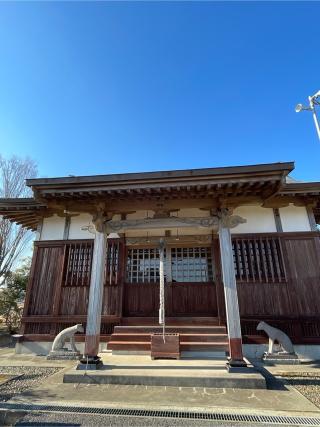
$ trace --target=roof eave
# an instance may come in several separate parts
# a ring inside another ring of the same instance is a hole
[[[75,185],[79,187],[94,185],[116,185],[127,184],[127,185],[152,182],[171,182],[190,179],[194,180],[207,178],[211,179],[225,177],[234,177],[258,175],[276,175],[280,174],[285,176],[294,169],[294,162],[288,162],[284,163],[277,163],[256,165],[229,167],[183,170],[148,172],[123,174],[101,175],[90,176],[68,177],[26,179],[26,184],[36,190],[46,188],[62,188]]]

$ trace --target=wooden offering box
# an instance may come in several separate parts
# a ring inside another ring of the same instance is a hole
[[[165,336],[165,342],[164,342],[162,333],[155,333],[151,335],[151,359],[160,358],[165,358],[180,359],[180,339],[178,333],[166,333]]]

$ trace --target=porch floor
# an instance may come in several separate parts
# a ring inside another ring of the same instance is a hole
[[[229,373],[226,369],[226,359],[195,358],[191,359],[169,360],[151,360],[150,356],[144,355],[121,355],[103,354],[103,360],[104,366],[100,370],[89,371],[71,369],[65,372],[63,381],[66,383],[88,383],[132,385],[161,386],[190,387],[249,388],[254,389],[266,387],[265,378],[252,367],[248,367],[246,373]]]

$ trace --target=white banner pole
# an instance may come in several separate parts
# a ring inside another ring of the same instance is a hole
[[[159,318],[159,324],[163,326],[163,340],[165,343],[165,299],[164,278],[164,250],[165,244],[164,239],[160,239],[160,247],[159,251],[160,251],[159,257],[160,265],[159,269],[160,281],[160,299]]]

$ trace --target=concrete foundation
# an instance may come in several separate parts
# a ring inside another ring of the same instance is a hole
[[[48,355],[52,346],[52,342],[45,342],[41,341],[31,342],[23,341],[17,343],[15,349],[16,354],[23,354]],[[320,345],[294,345],[295,352],[302,361],[309,361],[320,360]],[[251,359],[262,359],[263,355],[268,349],[268,345],[244,344],[243,347],[244,357]],[[210,352],[183,352],[182,357],[216,357]],[[117,351],[112,354],[125,355],[149,355],[151,352],[123,352]],[[107,343],[101,341],[99,348],[99,352],[105,352],[107,349]],[[77,342],[76,345],[82,355],[84,348],[84,343]],[[224,357],[224,353],[218,353],[218,357]],[[68,343],[65,344],[68,348]]]
[[[294,345],[294,350],[300,360],[304,361],[313,361],[320,360],[320,345]],[[253,344],[244,344],[243,347],[244,356],[250,359],[262,359],[264,353],[268,351],[268,344],[263,345]]]
[[[16,343],[15,350],[16,354],[33,354],[41,356],[46,356],[49,354],[52,347],[52,342],[42,341],[24,341]],[[84,344],[82,341],[81,343],[77,342],[76,345],[80,353],[83,354],[84,348]],[[106,342],[101,342],[99,346],[99,352],[105,351],[106,347]],[[69,343],[66,343],[65,346],[71,350]]]
[[[209,359],[185,360],[187,359],[173,360],[153,360],[148,356],[120,356],[111,355],[103,357],[104,366],[98,370],[79,371],[75,367],[65,372],[63,380],[64,383],[108,384],[131,385],[158,386],[191,387],[225,388],[254,389],[261,389],[266,388],[265,378],[250,365],[244,372],[238,373],[229,373],[226,369],[226,360]]]
[[[77,352],[71,351],[66,348],[64,348],[64,349],[56,351],[50,351],[47,357],[47,360],[79,360],[81,356],[80,357],[80,352]]]

